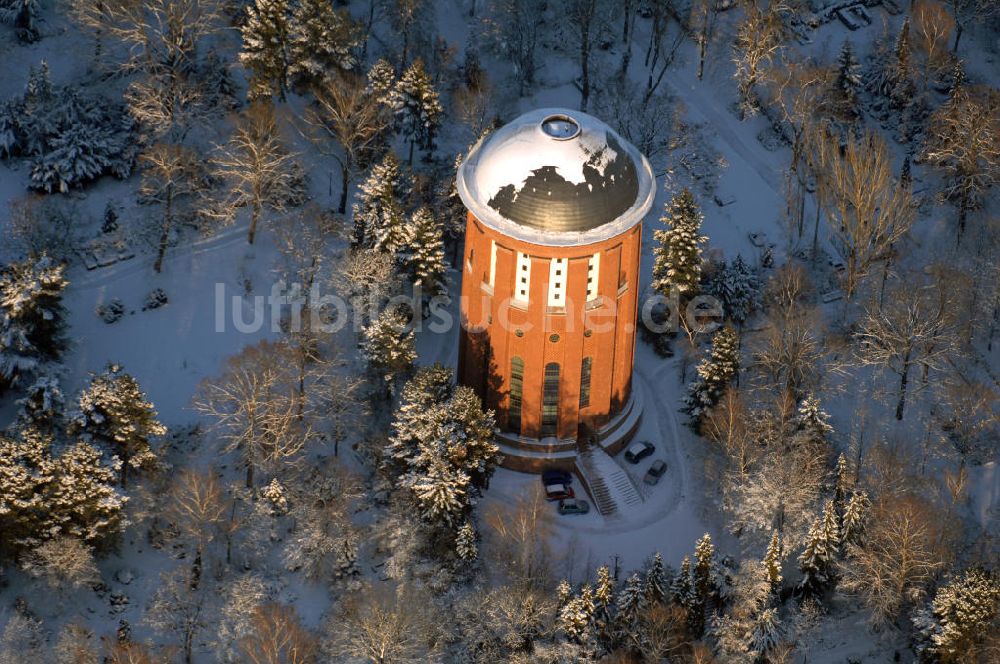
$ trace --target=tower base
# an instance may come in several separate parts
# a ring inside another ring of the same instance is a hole
[[[571,438],[556,438],[552,437],[537,439],[520,436],[501,431],[496,434],[495,441],[503,455],[502,467],[521,472],[532,473],[539,473],[548,468],[557,468],[570,472],[576,472],[576,461],[579,451],[578,440]],[[630,441],[641,423],[642,407],[633,390],[622,410],[603,427],[596,432],[599,445],[609,454],[613,456],[623,449]]]

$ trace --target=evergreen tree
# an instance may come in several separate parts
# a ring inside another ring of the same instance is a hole
[[[917,651],[923,661],[958,662],[974,661],[981,640],[998,629],[997,621],[1000,604],[1000,583],[994,575],[980,568],[973,568],[938,589],[930,608],[916,612],[913,621],[918,630]]]
[[[633,573],[627,579],[623,588],[619,593],[616,602],[617,611],[615,616],[616,636],[620,641],[629,642],[634,646],[637,642],[639,630],[638,626],[640,614],[646,606],[644,596],[643,583],[637,573]]]
[[[130,467],[137,470],[144,468],[155,462],[156,458],[150,446],[151,440],[166,434],[167,428],[156,419],[157,413],[134,377],[124,372],[119,365],[109,364],[103,373],[92,376],[90,385],[78,397],[78,412],[73,416],[72,429],[88,442],[99,441],[108,444],[121,461],[120,472],[121,487],[125,487],[127,482],[127,472]]]
[[[422,367],[405,384],[401,392],[400,403],[396,410],[392,427],[392,433],[383,458],[387,468],[396,467],[398,475],[405,470],[407,460],[417,452],[419,433],[427,430],[433,423],[436,413],[436,408],[450,397],[452,392],[452,370],[443,366],[439,362],[427,367]]]
[[[30,427],[42,432],[51,433],[57,428],[58,423],[62,419],[65,402],[58,375],[51,373],[43,373],[38,375],[33,384],[26,388],[24,397],[16,402],[20,408],[17,418],[18,425],[22,428]]]
[[[296,84],[303,87],[311,87],[321,82],[334,71],[350,71],[358,65],[356,52],[362,41],[361,27],[353,21],[346,10],[336,10],[330,0],[300,0],[293,10],[288,23],[288,76]]]
[[[605,565],[598,568],[596,574],[597,578],[594,590],[595,618],[595,625],[596,635],[600,643],[605,650],[611,650],[615,639],[615,616],[614,612],[615,592],[614,582],[609,567]]]
[[[852,488],[853,480],[845,454],[841,453],[838,457],[836,469],[835,504],[840,511],[844,510],[845,502]]]
[[[743,259],[741,255],[737,256],[730,265],[723,264],[715,271],[706,288],[707,292],[720,300],[725,314],[740,328],[761,305],[761,284],[758,275]]]
[[[870,507],[870,501],[866,492],[860,490],[853,492],[844,509],[841,532],[841,545],[845,547],[849,544],[860,545],[866,521]]]
[[[572,597],[572,587],[566,579],[562,579],[557,585],[556,590],[557,601],[556,606],[557,613],[562,610],[562,608],[566,606]]]
[[[682,561],[680,569],[678,573],[674,578],[671,585],[671,590],[673,601],[685,608],[690,609],[694,604],[696,600],[691,575],[691,564],[689,556],[685,556]]]
[[[697,541],[695,549],[695,563],[691,572],[692,578],[692,587],[695,601],[690,608],[688,616],[688,623],[692,633],[699,636],[703,633],[705,625],[705,614],[718,592],[718,588],[715,579],[716,566],[715,561],[715,548],[707,532]]]
[[[354,226],[353,246],[368,246],[393,254],[405,246],[406,238],[405,219],[403,215],[402,202],[409,192],[409,181],[402,176],[399,162],[394,153],[389,151],[379,164],[374,165],[365,181],[360,184],[357,196],[358,202],[353,206]]]
[[[827,445],[827,438],[833,429],[829,422],[830,417],[821,407],[818,399],[811,395],[807,395],[802,401],[799,406],[795,422],[797,438],[801,443],[818,450],[825,450]]]
[[[581,590],[579,596],[571,598],[563,607],[559,614],[558,621],[559,628],[564,632],[569,640],[578,644],[586,644],[591,640],[595,608],[592,591],[590,584],[585,584]]]
[[[43,254],[40,258],[14,263],[0,270],[0,390],[15,383],[21,375],[37,371],[39,366],[43,362],[57,359],[65,346],[65,310],[62,304],[62,295],[68,283],[64,276],[64,268]]]
[[[474,562],[478,556],[478,550],[476,540],[476,532],[474,527],[470,521],[466,521],[458,531],[456,537],[456,555],[463,561],[467,563]]]
[[[499,461],[499,449],[492,441],[495,422],[493,412],[482,408],[482,403],[473,390],[465,386],[451,387],[451,370],[436,366],[422,370],[404,386],[401,402],[394,425],[394,434],[387,449],[386,468],[399,476],[398,485],[411,491],[425,520],[434,524],[452,527],[459,517],[468,516],[481,490],[486,487]]]
[[[363,352],[371,368],[382,378],[387,390],[391,394],[397,378],[409,372],[416,358],[415,341],[414,332],[405,313],[393,306],[384,310],[364,331]]]
[[[441,224],[429,207],[423,206],[414,213],[407,229],[408,234],[406,260],[414,287],[419,287],[425,297],[447,294],[446,262]]]
[[[648,569],[645,578],[644,595],[646,605],[660,604],[666,601],[668,586],[666,575],[660,552],[656,552]]]
[[[406,70],[398,83],[394,103],[394,109],[401,123],[401,129],[410,142],[409,163],[412,165],[414,146],[418,144],[427,152],[433,149],[433,143],[440,121],[443,110],[437,92],[434,88],[432,79],[425,70],[422,60],[417,59]]]
[[[253,4],[247,7],[247,17],[241,29],[243,49],[239,56],[242,64],[251,71],[248,96],[251,100],[263,97],[270,97],[277,93],[283,102],[286,95],[290,62],[289,45],[290,17],[288,0],[255,0]]]
[[[22,43],[32,43],[38,41],[40,35],[36,25],[41,11],[40,0],[4,0],[0,5],[0,22],[12,25],[15,29],[15,34]]]
[[[910,106],[916,93],[911,59],[912,51],[909,34],[910,30],[909,17],[903,23],[895,46],[893,63],[889,76],[889,83],[888,96],[891,106],[898,111],[904,111]]]
[[[395,110],[397,103],[397,87],[398,83],[393,66],[384,58],[376,61],[369,70],[367,74],[367,90],[379,103],[389,109]]]
[[[750,635],[750,651],[762,659],[777,646],[781,639],[783,632],[779,618],[778,611],[774,606],[765,609],[755,616]]]
[[[807,536],[805,548],[799,557],[799,567],[803,577],[799,585],[800,590],[811,595],[820,595],[831,586],[834,580],[834,567],[840,544],[840,535],[833,501],[827,501],[821,517],[811,526]]]
[[[716,405],[732,381],[737,377],[739,369],[739,342],[735,329],[728,324],[718,330],[713,338],[711,350],[708,357],[702,360],[696,369],[697,377],[689,386],[685,401],[684,411],[689,415],[695,423],[699,423],[708,411]]]
[[[0,531],[5,534],[0,540],[0,554],[9,555],[37,548],[41,543],[63,536],[73,537],[93,546],[98,545],[117,532],[123,524],[122,508],[125,500],[114,487],[114,470],[102,462],[100,452],[84,442],[79,442],[56,456],[53,452],[52,438],[26,428],[19,433],[19,440],[0,435]]]
[[[694,296],[701,276],[702,258],[702,246],[708,238],[699,234],[703,216],[690,190],[685,189],[669,202],[661,221],[667,226],[666,230],[657,230],[654,234],[656,245],[654,249],[653,288],[661,295],[668,298],[675,294],[681,298]]]
[[[781,573],[782,560],[783,556],[782,548],[778,532],[774,530],[763,560],[767,575],[768,581],[771,586],[773,592],[777,591],[783,579]]]
[[[834,103],[840,116],[852,123],[860,118],[860,107],[859,96],[862,85],[860,65],[854,53],[852,43],[846,39],[837,60],[837,74],[834,84]]]

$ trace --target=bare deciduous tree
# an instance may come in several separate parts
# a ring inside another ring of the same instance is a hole
[[[336,658],[350,657],[375,664],[420,664],[430,660],[443,644],[441,638],[443,624],[435,614],[433,603],[404,586],[396,596],[384,588],[380,587],[348,597],[328,625],[323,648],[329,656]]]
[[[215,471],[211,469],[201,472],[189,469],[181,472],[175,479],[165,506],[164,515],[194,547],[191,584],[197,586],[200,580],[200,572],[205,545],[221,536],[226,536],[232,506],[217,478]]]
[[[955,333],[950,324],[948,308],[943,310],[927,297],[927,291],[907,285],[891,296],[883,307],[878,307],[874,301],[867,306],[857,334],[859,359],[863,364],[875,366],[894,373],[899,379],[895,417],[902,421],[911,369],[916,367],[939,368],[954,348]]]
[[[893,496],[874,504],[862,544],[849,544],[840,587],[847,592],[858,594],[872,611],[872,620],[878,624],[890,621],[922,597],[928,584],[950,557],[947,548],[942,545],[941,515],[928,501],[913,495]]]
[[[367,87],[364,78],[347,73],[334,78],[328,78],[316,92],[316,107],[307,109],[304,119],[312,130],[310,136],[314,143],[322,147],[327,140],[333,140],[341,151],[323,151],[337,159],[341,169],[341,188],[338,210],[340,214],[345,214],[349,188],[352,180],[370,163],[383,139],[392,119],[385,107]]]
[[[741,120],[758,112],[760,104],[756,87],[765,75],[772,62],[782,49],[785,38],[785,29],[780,14],[786,9],[783,3],[776,0],[765,7],[755,0],[744,0],[743,5],[745,12],[744,20],[738,26],[733,47],[736,79],[738,83]]]
[[[228,360],[221,377],[202,382],[194,403],[196,410],[213,418],[226,444],[225,451],[239,450],[247,470],[246,486],[255,491],[254,474],[258,467],[273,468],[278,464],[293,462],[315,435],[310,418],[300,418],[300,399],[287,344],[265,341],[247,347]]]
[[[489,3],[489,11],[483,19],[484,39],[498,54],[512,64],[514,81],[517,83],[519,96],[524,96],[535,83],[535,75],[540,66],[537,55],[537,51],[544,33],[544,25],[538,20],[545,7],[545,0],[499,0]]]
[[[547,507],[541,490],[536,488],[521,497],[513,508],[491,509],[485,515],[484,519],[488,527],[487,534],[493,541],[491,546],[484,549],[495,556],[497,569],[503,569],[512,580],[528,587],[542,589],[551,581],[553,557],[549,544],[549,538],[552,527],[550,513]]]
[[[29,553],[23,565],[26,571],[33,576],[43,578],[49,586],[61,594],[95,584],[100,580],[100,574],[96,566],[92,549],[80,540],[70,536],[62,536],[43,543]]]
[[[319,661],[318,643],[314,635],[302,626],[296,612],[292,607],[276,603],[270,603],[259,606],[254,613],[249,626],[250,632],[239,641],[239,648],[247,664],[314,664]]]
[[[204,175],[197,156],[193,150],[178,144],[158,143],[146,150],[140,157],[143,169],[140,193],[149,200],[160,203],[163,207],[163,216],[161,221],[157,257],[153,267],[157,274],[161,271],[166,250],[168,246],[171,232],[175,227],[175,218],[178,204],[183,202],[201,189]]]
[[[932,73],[940,72],[948,63],[947,53],[949,36],[955,27],[955,22],[944,6],[935,0],[920,0],[912,4],[911,17],[911,32],[918,50],[923,54],[924,62],[923,87],[926,91]]]
[[[199,586],[193,586],[188,575],[184,573],[174,572],[165,574],[159,587],[153,596],[145,616],[145,621],[157,632],[171,635],[180,641],[180,651],[185,664],[191,664],[194,645],[199,634],[212,623],[209,613],[207,590]]]
[[[292,194],[294,174],[291,168],[295,157],[286,149],[279,130],[273,106],[265,101],[257,101],[243,113],[228,144],[220,149],[213,163],[215,173],[225,184],[227,196],[206,210],[206,215],[231,224],[239,208],[250,208],[250,223],[247,242],[253,245],[260,216],[265,207],[279,212],[284,211]]]
[[[82,624],[73,622],[66,625],[60,630],[53,652],[57,664],[98,664],[99,659],[96,641],[92,632]]]
[[[891,156],[883,139],[875,131],[868,130],[857,139],[852,134],[842,150],[838,138],[828,134],[819,144],[823,147],[817,158],[818,167],[824,170],[824,184],[821,190],[821,201],[827,216],[835,247],[845,262],[844,286],[848,298],[854,297],[860,283],[876,261],[885,259],[892,246],[908,232],[915,215],[911,192],[892,175]]]
[[[960,85],[952,94],[949,100],[933,113],[930,120],[923,155],[926,161],[942,172],[946,181],[941,193],[942,198],[956,202],[959,212],[958,237],[960,242],[969,212],[981,206],[984,195],[1000,178],[1000,91],[987,86],[971,87]]]

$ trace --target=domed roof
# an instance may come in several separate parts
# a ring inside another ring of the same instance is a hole
[[[564,109],[539,109],[525,114],[487,136],[474,146],[458,170],[458,192],[467,208],[481,221],[508,234],[536,243],[562,245],[595,241],[606,235],[616,234],[640,221],[652,205],[654,180],[648,161],[632,146],[604,123],[585,113]]]

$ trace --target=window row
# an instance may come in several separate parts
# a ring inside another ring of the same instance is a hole
[[[542,400],[540,438],[557,436],[558,428],[560,383],[560,363],[549,363],[545,365]],[[507,420],[508,430],[520,434],[522,425],[522,416],[524,373],[525,363],[521,357],[515,356],[511,361],[508,413]],[[586,357],[582,359],[581,370],[579,408],[589,407],[590,401],[592,358]]]

